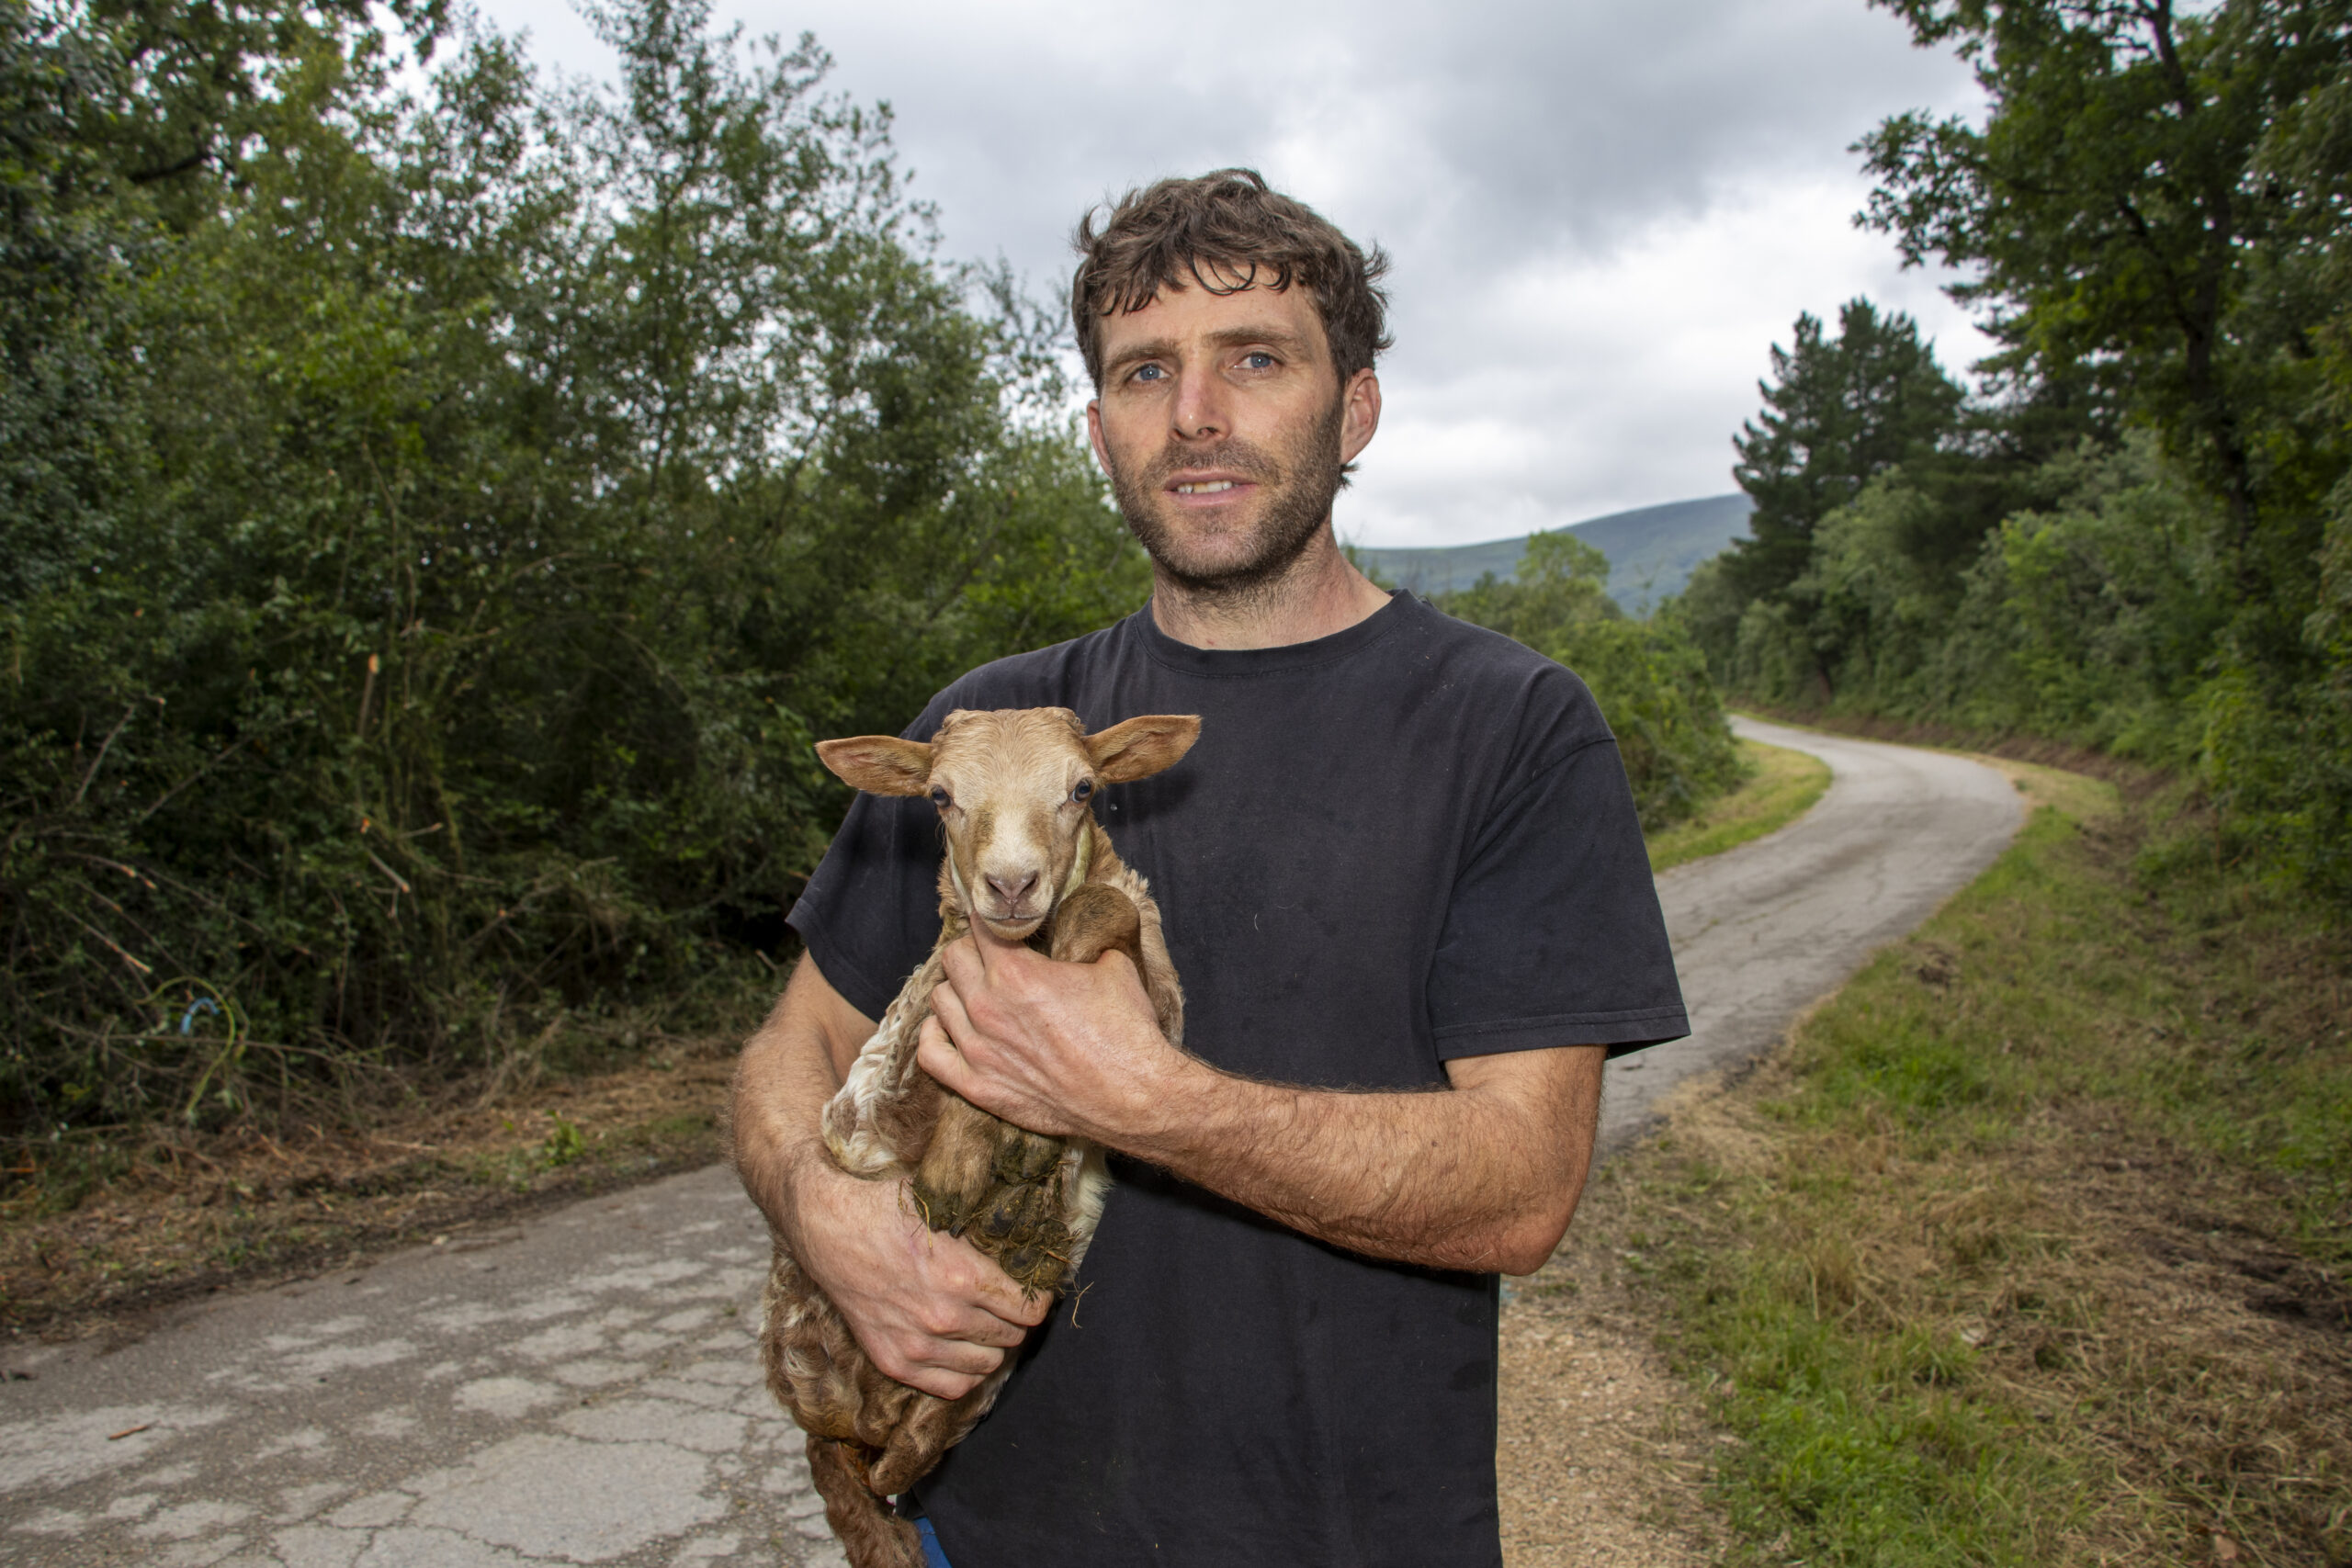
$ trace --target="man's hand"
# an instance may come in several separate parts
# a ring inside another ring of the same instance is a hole
[[[1045,1316],[1052,1303],[1044,1295],[1029,1297],[989,1259],[961,1239],[933,1232],[912,1213],[903,1181],[863,1180],[826,1164],[806,1169],[793,1183],[797,1219],[795,1255],[841,1312],[869,1358],[887,1376],[947,1400],[959,1397],[984,1380]]]
[[[830,987],[812,959],[803,956],[775,1010],[746,1045],[736,1075],[730,1115],[732,1161],[749,1193],[842,1314],[867,1355],[887,1375],[943,1398],[958,1398],[983,1379],[1044,1315],[1050,1303],[1043,1296],[1031,1300],[990,1260],[962,1240],[930,1232],[912,1213],[901,1181],[861,1180],[834,1167],[818,1134],[818,1114],[875,1026]]]
[[[1004,942],[976,921],[973,934],[951,945],[943,955],[948,979],[933,992],[933,1016],[923,1023],[917,1060],[935,1079],[974,1104],[1032,1132],[1056,1136],[1076,1135],[1124,1148],[1149,1133],[1186,1078],[1211,1075],[1163,1036],[1136,969],[1123,953],[1112,952],[1091,964],[1056,963],[1021,944]]]

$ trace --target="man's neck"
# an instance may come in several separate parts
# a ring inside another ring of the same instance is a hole
[[[1173,639],[1204,649],[1232,650],[1271,648],[1306,642],[1331,636],[1369,617],[1389,603],[1389,595],[1368,581],[1340,551],[1329,525],[1291,567],[1274,579],[1232,592],[1202,592],[1177,583],[1156,567],[1152,615],[1159,630]]]

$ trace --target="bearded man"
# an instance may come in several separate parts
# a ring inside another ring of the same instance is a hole
[[[732,1115],[744,1183],[888,1375],[953,1399],[1013,1353],[1023,1359],[994,1411],[899,1506],[922,1517],[927,1550],[958,1568],[1290,1565],[1490,1568],[1500,1561],[1494,1462],[1498,1272],[1530,1273],[1551,1256],[1578,1203],[1592,1151],[1604,1057],[1688,1032],[1622,761],[1589,691],[1561,665],[1366,581],[1336,546],[1331,507],[1380,418],[1385,262],[1245,169],[1158,183],[1081,224],[1071,310],[1096,398],[1087,410],[1091,443],[1155,570],[1150,604],[1105,631],[977,669],[939,694],[906,734],[926,739],[949,710],[1065,705],[1092,729],[1140,713],[1199,713],[1201,739],[1178,769],[1102,791],[1101,821],[1157,896],[1188,999],[1185,1050],[1167,1042],[1127,959],[1058,965],[984,929],[951,953],[920,1061],[957,1094],[1023,1126],[1106,1145],[1116,1181],[1076,1292],[1046,1317],[979,1252],[922,1224],[899,1191],[838,1172],[819,1140],[817,1113],[935,933],[939,832],[929,803],[860,796],[790,918],[808,952],[742,1060]]]

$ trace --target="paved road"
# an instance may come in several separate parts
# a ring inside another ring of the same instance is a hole
[[[1751,1061],[1777,1038],[1799,1011],[1845,981],[1871,950],[1911,931],[1998,857],[2023,820],[2022,805],[2014,786],[1995,769],[1948,754],[1809,733],[1742,718],[1734,727],[1743,737],[1815,753],[1834,770],[1830,789],[1814,810],[1787,828],[1729,852],[1683,865],[1659,877],[1658,888],[1694,1032],[1687,1039],[1621,1059],[1608,1071],[1600,1137],[1604,1153],[1623,1147],[1654,1120],[1656,1100],[1686,1076]]]
[[[295,1568],[509,1568],[535,1562],[650,1568],[738,1563],[839,1564],[791,1430],[760,1384],[749,1338],[768,1240],[728,1172],[714,1168],[569,1208],[500,1235],[451,1240],[367,1269],[199,1306],[112,1355],[84,1346],[10,1350],[0,1392],[0,1562]],[[2020,818],[2017,795],[1996,773],[1953,758],[1742,724],[1745,733],[1823,754],[1838,772],[1823,806],[1780,834],[1660,879],[1697,1035],[1611,1069],[1603,1136],[1618,1147],[1644,1124],[1656,1094],[1679,1076],[1742,1059],[1770,1043],[1797,1010],[1843,979],[1870,948],[1909,929],[1996,855]]]

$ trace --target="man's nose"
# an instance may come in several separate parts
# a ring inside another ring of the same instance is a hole
[[[1228,415],[1224,404],[1224,388],[1216,377],[1196,372],[1185,374],[1180,381],[1173,413],[1174,431],[1182,439],[1197,440],[1218,436],[1228,433]]]
[[[985,879],[996,892],[1007,908],[1017,908],[1038,883],[1038,874],[1033,870],[1023,874],[1017,873],[1002,875],[991,873]]]

